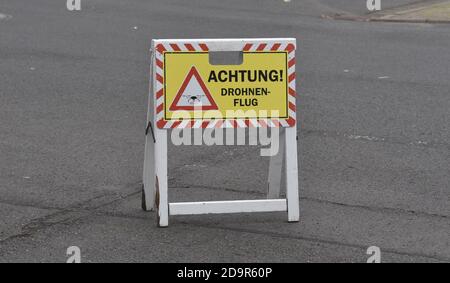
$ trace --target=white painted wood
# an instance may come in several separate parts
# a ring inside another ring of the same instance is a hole
[[[155,187],[156,185],[156,176],[158,180],[157,188],[158,190],[158,227],[167,227],[169,219],[168,218],[168,173],[167,162],[168,158],[167,149],[168,145],[167,134],[167,130],[158,128],[156,122],[156,114],[155,92],[157,83],[155,77],[156,71],[156,67],[153,60],[152,65],[152,76],[153,84],[152,84],[150,105],[151,113],[151,119],[153,127],[154,139],[155,139],[154,150],[155,180]],[[152,57],[154,60],[155,52],[156,40],[152,40]],[[150,133],[149,137],[153,138]]]
[[[209,202],[168,203],[168,172],[167,163],[168,155],[167,150],[168,146],[167,129],[157,129],[156,124],[154,93],[156,85],[154,78],[155,71],[153,51],[152,57],[151,82],[149,94],[149,106],[147,122],[152,120],[156,143],[153,142],[153,137],[150,132],[146,138],[144,169],[143,181],[145,186],[147,208],[154,208],[155,199],[156,175],[158,179],[158,189],[159,193],[158,206],[158,225],[163,228],[169,225],[169,215],[182,215],[228,213],[264,212],[287,211],[289,222],[299,221],[298,167],[297,162],[297,149],[296,128],[281,129],[279,153],[272,157],[269,175],[268,200],[213,201]],[[261,43],[271,43],[296,44],[296,40],[292,38],[276,38],[272,39],[204,39],[152,40],[152,51],[158,43],[176,43],[180,44],[189,43],[207,43],[210,51],[240,51],[246,43],[256,44]],[[286,173],[287,199],[274,199],[279,197],[281,184],[283,156],[285,161]]]
[[[295,126],[291,128],[285,128],[286,135],[285,139],[286,143],[286,183],[288,211],[288,222],[299,222],[299,199],[298,176],[298,171],[297,148],[297,130]]]
[[[161,43],[182,43],[186,42],[193,43],[218,43],[222,44],[231,43],[240,43],[245,42],[243,43],[253,42],[276,43],[282,42],[283,43],[295,43],[297,39],[293,38],[234,38],[218,39],[210,38],[208,39],[155,39],[154,41],[156,44]]]
[[[170,203],[169,206],[170,215],[185,215],[208,214],[237,213],[264,212],[287,211],[287,204],[285,199],[275,199],[271,200],[249,200],[227,201],[196,202]]]
[[[189,43],[193,44],[202,43],[208,44],[209,51],[241,51],[243,46],[247,43],[259,44],[260,43],[269,43],[267,44],[275,43],[292,44],[296,45],[296,38],[246,38],[244,39],[160,39],[154,40],[155,44],[160,44],[173,43],[180,44]]]
[[[145,195],[146,207],[147,211],[153,211],[155,208],[156,182],[155,184],[156,179],[155,168],[155,145],[152,137],[150,133],[145,139],[145,150],[144,163],[143,176],[143,180]]]
[[[283,172],[282,170],[285,153],[285,130],[282,128],[280,128],[279,134],[279,145],[278,152],[272,152],[272,157],[271,155],[270,161],[268,177],[268,188],[267,199],[275,199],[280,197],[281,185],[282,178]]]
[[[154,129],[156,141],[155,148],[156,172],[158,178],[159,200],[159,205],[158,209],[159,221],[158,225],[161,227],[168,227],[168,182],[167,147],[168,143],[167,136],[167,131],[159,129],[156,126]]]
[[[146,199],[146,205],[147,211],[153,211],[155,208],[156,182],[155,163],[155,146],[152,134],[150,131],[146,136],[145,139],[144,164],[143,169],[143,182]],[[154,115],[153,117],[154,109],[154,97],[153,92],[154,88],[153,83],[154,81],[153,76],[154,72],[153,68],[154,56],[154,52],[152,52],[151,55],[150,80],[148,101],[149,105],[147,113],[147,119],[146,128],[150,121],[154,122]]]

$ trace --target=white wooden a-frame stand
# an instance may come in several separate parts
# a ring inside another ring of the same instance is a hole
[[[142,205],[142,209],[146,211],[157,210],[159,227],[167,227],[169,223],[169,215],[185,215],[231,213],[266,212],[287,211],[289,222],[299,222],[298,162],[297,157],[297,132],[296,127],[287,127],[280,129],[280,144],[278,153],[271,158],[268,179],[268,188],[267,199],[258,200],[190,202],[169,203],[168,196],[168,129],[161,129],[156,126],[156,119],[155,90],[156,86],[155,77],[155,48],[158,43],[179,42],[184,45],[187,41],[191,44],[208,43],[213,47],[222,46],[221,42],[225,44],[225,48],[217,48],[217,51],[235,51],[245,45],[264,42],[264,44],[290,41],[295,43],[295,39],[242,39],[208,40],[156,40],[152,41],[151,70],[151,80],[150,84],[145,147],[145,156],[143,172]],[[283,172],[283,161],[285,162],[286,198],[280,200],[280,191]]]

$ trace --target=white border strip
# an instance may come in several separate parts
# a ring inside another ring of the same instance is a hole
[[[169,215],[186,215],[209,214],[236,213],[266,212],[287,211],[287,203],[286,199],[271,199],[267,200],[249,200],[227,201],[196,202],[169,203]]]

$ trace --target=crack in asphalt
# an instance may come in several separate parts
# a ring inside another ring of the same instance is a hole
[[[400,145],[422,147],[426,148],[443,149],[450,150],[450,143],[430,141],[408,140],[403,138],[389,137],[379,137],[367,135],[350,134],[332,131],[307,129],[298,130],[298,134],[301,136],[307,136],[311,135],[327,137],[342,138],[359,141],[365,142],[384,143]]]
[[[41,230],[60,224],[68,224],[76,221],[96,213],[97,209],[110,205],[122,200],[136,195],[141,193],[140,189],[124,195],[110,194],[102,194],[62,209],[56,208],[51,208],[57,211],[38,218],[33,219],[27,224],[23,225],[20,233],[8,237],[4,239],[0,240],[0,244],[3,244],[9,241],[19,238],[24,238],[32,236],[35,233]],[[114,197],[114,199],[100,203],[90,208],[83,208],[88,204],[98,199],[104,198],[105,197]],[[35,207],[26,203],[25,207]],[[17,205],[5,202],[0,202],[4,204]]]
[[[253,229],[239,228],[219,226],[203,225],[196,223],[187,222],[183,221],[178,221],[177,223],[182,225],[189,226],[194,226],[206,229],[222,230],[236,232],[246,233],[250,234],[268,236],[273,238],[277,238],[304,241],[314,243],[325,244],[337,246],[341,246],[366,250],[368,246],[337,241],[333,240],[309,237],[301,236],[294,236],[287,234],[275,232],[263,231]],[[429,255],[421,253],[409,253],[393,249],[387,248],[381,248],[382,252],[398,255],[414,257],[420,257],[429,259],[441,262],[450,262],[450,258],[434,255]],[[104,216],[124,219],[128,219],[143,220],[147,221],[148,217],[130,215],[118,213],[104,212],[97,211],[92,214],[99,216]]]
[[[213,186],[209,186],[190,184],[174,183],[174,186],[170,187],[173,189],[185,189],[189,188],[200,189],[218,191],[224,191],[236,193],[253,194],[253,195],[266,196],[266,193],[263,193],[259,191],[251,190],[244,191],[236,189],[220,187]]]
[[[124,214],[98,211],[98,209],[118,202],[140,194],[140,184],[138,184],[139,189],[135,191],[122,196],[105,194],[97,196],[63,209],[57,208],[50,208],[58,211],[39,218],[34,219],[23,227],[21,233],[6,238],[0,241],[0,245],[16,239],[21,239],[29,237],[39,231],[61,224],[69,224],[79,220],[93,215],[110,217],[131,219],[148,220],[148,217],[143,217]],[[256,230],[252,229],[205,225],[180,221],[179,224],[195,226],[207,229],[216,229],[261,235],[277,238],[306,241],[308,242],[356,248],[362,249],[366,249],[366,246],[327,239],[299,236],[294,236],[282,233]],[[299,199],[322,203],[324,203],[352,208],[365,209],[373,211],[381,211],[385,212],[420,215],[428,217],[436,217],[448,219],[448,216],[431,214],[406,210],[391,208],[372,207],[359,205],[353,205],[312,198],[308,198],[304,197]],[[388,253],[406,256],[416,257],[420,257],[443,262],[449,262],[450,258],[434,255],[430,255],[419,253],[408,253],[393,249],[387,249],[383,248],[382,250]],[[88,204],[98,199],[112,196],[116,197],[112,200],[102,202],[90,208],[83,208]],[[260,192],[244,192],[232,189],[214,187],[213,190],[222,190],[243,193],[258,195],[266,195]],[[41,206],[39,207],[28,204],[22,206],[44,208]],[[204,186],[199,189],[211,189],[211,187]],[[199,188],[198,186],[184,185],[186,187],[192,187]],[[18,205],[5,202],[0,202],[5,204]]]
[[[304,200],[316,202],[321,203],[325,203],[344,207],[364,209],[366,210],[378,212],[388,212],[396,214],[412,214],[416,216],[420,216],[432,218],[437,218],[450,219],[450,216],[446,215],[437,214],[429,213],[421,211],[408,210],[399,208],[384,207],[370,206],[359,205],[353,204],[349,204],[331,201],[316,198],[302,197],[301,196],[300,200]]]
[[[219,226],[203,225],[196,223],[181,221],[176,223],[187,226],[194,226],[206,229],[222,230],[236,232],[267,236],[274,238],[297,240],[313,243],[325,244],[337,246],[341,246],[366,250],[368,246],[337,241],[333,240],[309,237],[301,236],[294,236],[287,234],[275,232],[263,231],[253,229],[239,228]],[[380,248],[384,252],[397,255],[416,257],[420,257],[442,262],[450,262],[450,258],[434,255],[430,255],[419,253],[410,253],[388,248]],[[125,219],[143,220],[148,221],[149,217],[130,215],[119,213],[92,211],[94,212],[88,216],[94,215],[102,217],[111,217]]]
[[[293,236],[286,234],[275,232],[261,231],[252,229],[240,228],[235,228],[215,226],[213,227],[204,225],[188,223],[184,222],[180,222],[181,224],[186,225],[191,225],[204,228],[211,229],[216,229],[232,231],[254,234],[258,234],[272,237],[277,238],[296,240],[301,240],[309,242],[339,246],[343,246],[362,249],[366,250],[367,246],[324,239],[308,237],[300,236]],[[384,252],[400,255],[415,257],[420,257],[434,260],[444,262],[450,262],[450,258],[443,257],[435,255],[432,256],[424,254],[418,253],[409,253],[387,248],[379,248]]]
[[[0,203],[10,205],[50,210],[57,210],[56,212],[34,219],[22,227],[21,233],[10,236],[0,241],[1,244],[14,239],[32,236],[32,234],[44,229],[51,227],[58,224],[67,224],[92,215],[102,215],[114,217],[124,217],[140,219],[148,219],[144,217],[131,216],[124,214],[119,214],[99,212],[98,209],[137,195],[141,193],[140,184],[136,185],[139,189],[124,196],[107,194],[103,194],[65,208],[57,207],[50,207],[25,203],[2,201]],[[420,211],[408,210],[397,208],[369,206],[360,205],[337,202],[315,198],[305,197],[300,197],[300,200],[312,201],[318,203],[334,205],[348,208],[363,209],[370,211],[381,212],[387,212],[397,214],[407,214],[421,217],[433,218],[450,219],[448,215],[433,214]],[[178,184],[172,189],[181,188],[191,188],[208,190],[223,191],[238,193],[251,194],[261,196],[266,194],[258,191],[242,191],[235,189],[206,186],[200,186],[185,184]],[[90,208],[85,208],[86,204],[105,197],[116,197],[112,200],[102,202]]]
[[[8,201],[2,200],[0,200],[0,204],[2,204],[14,206],[27,208],[31,208],[45,210],[63,210],[67,208],[61,207],[43,206],[44,205],[37,204],[30,202],[21,202],[6,200]]]

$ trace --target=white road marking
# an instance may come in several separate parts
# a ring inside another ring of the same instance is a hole
[[[354,135],[350,135],[344,134],[345,137],[349,139],[356,140],[360,140],[377,142],[381,142],[386,141],[391,139],[388,138],[378,137],[368,136]],[[432,144],[430,142],[418,140],[419,141],[412,141],[407,144],[414,145],[424,146]]]
[[[386,139],[382,138],[367,136],[351,135],[347,135],[346,134],[347,138],[357,140],[375,141],[383,141]]]
[[[8,20],[12,18],[12,16],[10,15],[0,13],[0,21],[3,20]]]

